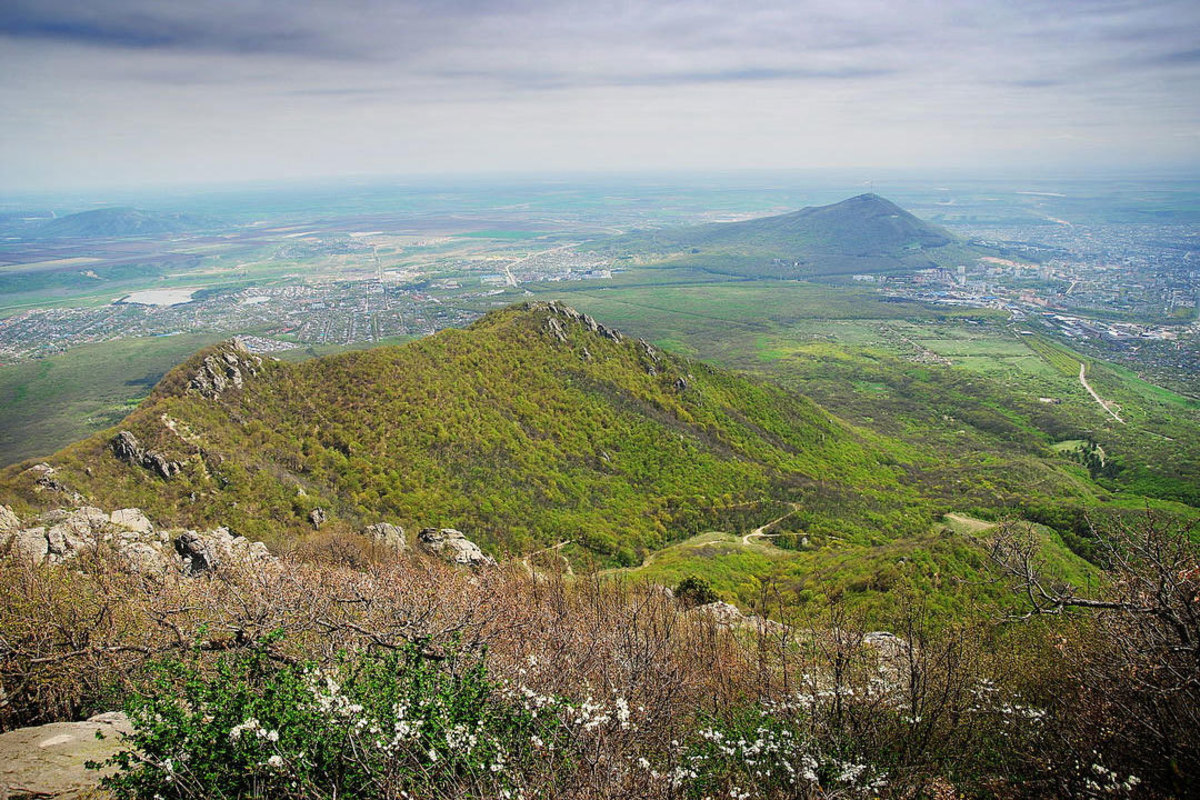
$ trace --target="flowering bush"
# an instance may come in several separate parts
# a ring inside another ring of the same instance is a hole
[[[212,676],[202,677],[192,664],[163,663],[152,691],[129,706],[135,729],[129,748],[111,760],[121,770],[103,782],[120,798],[297,797],[522,797],[533,782],[543,786],[548,776],[570,772],[564,742],[569,732],[560,719],[563,704],[551,698],[526,703],[489,679],[482,661],[433,660],[414,646],[402,651],[369,651],[325,669],[272,662],[258,651],[221,660]]]

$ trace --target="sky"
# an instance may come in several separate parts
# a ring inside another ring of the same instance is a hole
[[[1027,174],[1113,168],[1195,171],[1200,164],[1200,4],[1194,0],[675,0],[632,2],[598,0],[1,0],[0,5],[0,191],[360,175],[847,168],[1006,170]]]

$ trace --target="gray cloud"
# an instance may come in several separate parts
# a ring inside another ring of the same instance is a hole
[[[1200,93],[1200,5],[1191,0],[974,0],[951,4],[925,0],[315,0],[300,3],[277,0],[6,0],[0,11],[0,184],[85,169],[105,174],[290,174],[296,171],[475,169],[494,163],[518,168],[663,165],[751,166],[930,162],[1145,157],[1198,160],[1190,151],[1200,120],[1193,98]],[[1085,135],[1093,151],[1045,142],[1080,142]]]

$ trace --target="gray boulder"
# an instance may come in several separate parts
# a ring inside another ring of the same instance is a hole
[[[80,800],[97,797],[100,778],[111,773],[112,769],[90,770],[84,765],[89,761],[102,762],[126,747],[121,739],[133,730],[124,713],[111,712],[95,716],[84,722],[66,722],[19,729],[0,734],[0,798],[57,798],[61,800]]]
[[[418,546],[424,551],[441,558],[451,563],[473,567],[495,566],[495,560],[483,553],[481,549],[461,532],[454,529],[425,528],[418,533]]]
[[[139,508],[121,509],[108,514],[97,508],[84,507],[71,510],[57,508],[35,518],[36,525],[21,527],[21,521],[14,515],[4,524],[9,525],[16,519],[17,530],[0,530],[0,555],[7,553],[31,564],[69,562],[87,549],[100,548],[124,561],[126,568],[144,574],[181,573],[185,575],[198,575],[226,566],[250,565],[258,568],[278,562],[263,543],[251,541],[224,528],[200,532],[191,530],[175,531],[158,530]]]
[[[27,563],[36,564],[43,562],[49,554],[49,547],[45,527],[35,527],[20,530],[0,535],[0,543],[5,551],[9,552],[17,558]]]
[[[132,532],[149,534],[154,531],[153,525],[141,510],[136,508],[114,510],[109,517],[112,524]]]
[[[20,528],[20,520],[14,512],[8,506],[0,505],[0,536],[16,531]]]
[[[407,543],[404,530],[400,526],[385,522],[381,522],[367,526],[362,532],[376,544],[400,552],[407,550]]]
[[[110,442],[111,449],[116,457],[123,462],[142,467],[155,473],[164,479],[168,479],[182,471],[182,462],[173,461],[157,451],[145,450],[141,445],[138,439],[129,431],[120,431]]]
[[[185,574],[196,575],[229,566],[252,566],[259,567],[275,563],[276,559],[270,553],[265,544],[249,540],[223,527],[204,532],[188,530],[181,533],[174,539],[174,548],[180,559],[180,567]]]
[[[141,446],[139,441],[130,431],[120,431],[111,441],[110,445],[115,456],[120,460],[131,464],[140,465],[145,451]]]

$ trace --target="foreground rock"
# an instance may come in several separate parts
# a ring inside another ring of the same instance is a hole
[[[461,532],[454,529],[425,528],[418,533],[418,546],[424,551],[455,564],[473,567],[496,566],[495,560],[483,553],[481,549]]]
[[[88,770],[84,765],[89,761],[103,761],[123,748],[122,736],[131,732],[131,725],[123,713],[109,713],[96,716],[84,722],[56,723],[11,731],[0,735],[0,800],[16,800],[20,798],[56,798],[76,800],[106,796],[96,792],[100,778],[109,772]],[[103,739],[96,738],[99,731]]]
[[[63,564],[101,550],[107,551],[132,570],[144,574],[178,573],[195,575],[226,566],[244,566],[259,567],[276,561],[263,543],[250,541],[222,527],[204,532],[188,530],[159,530],[140,509],[119,509],[109,514],[100,509],[86,506],[70,510],[56,508],[23,523],[8,507],[0,506],[0,554],[8,553],[27,563]]]

